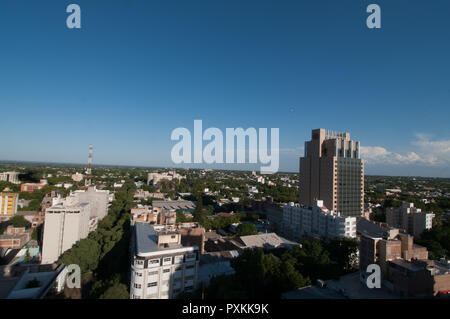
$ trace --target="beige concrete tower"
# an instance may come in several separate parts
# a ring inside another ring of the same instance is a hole
[[[320,128],[312,131],[312,140],[305,142],[305,153],[304,157],[300,158],[300,203],[311,207],[313,200],[323,200],[325,206],[329,209],[347,216],[353,216],[357,217],[362,215],[364,207],[364,161],[360,159],[359,148],[359,142],[350,140],[350,133],[338,133]]]

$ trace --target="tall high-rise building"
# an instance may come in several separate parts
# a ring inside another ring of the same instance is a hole
[[[364,160],[360,159],[360,147],[359,142],[350,140],[350,133],[339,133],[321,128],[312,131],[312,140],[305,142],[304,157],[300,158],[300,204],[306,205],[311,207],[314,200],[323,200],[324,206],[333,211],[341,213],[344,216],[362,216],[364,208]]]

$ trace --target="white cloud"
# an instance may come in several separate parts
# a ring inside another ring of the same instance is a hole
[[[402,154],[390,151],[383,147],[379,146],[361,146],[360,152],[362,157],[366,160],[368,164],[384,164],[397,165],[420,164],[430,166],[445,166],[450,165],[450,140],[432,140],[431,135],[421,134],[416,134],[416,139],[410,143],[414,148],[412,151]]]

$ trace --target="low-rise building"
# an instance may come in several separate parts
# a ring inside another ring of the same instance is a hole
[[[156,200],[152,202],[153,209],[158,209],[172,210],[185,209],[195,209],[196,205],[194,202],[186,200],[166,200],[168,201],[160,200]]]
[[[414,244],[413,236],[408,234],[402,233],[398,229],[390,227],[386,224],[370,222],[362,218],[358,222],[358,232],[360,235],[359,262],[360,271],[364,273],[370,264],[378,264],[381,269],[382,278],[387,278],[387,274],[388,262],[397,259],[403,259],[409,261],[413,259],[422,259],[426,260],[428,256],[427,248]]]
[[[373,223],[361,218],[358,222],[358,232],[360,235],[359,261],[360,271],[360,278],[363,283],[368,279],[367,267],[372,264],[379,264],[381,272],[382,286],[386,287],[392,292],[403,297],[431,297],[440,294],[447,294],[450,290],[450,266],[447,260],[434,261],[428,259],[428,253],[427,249],[414,243],[414,237],[409,234],[403,233],[398,229],[390,227],[386,224],[378,223]]]
[[[71,176],[72,180],[76,182],[80,182],[82,179],[83,181],[84,175],[82,174],[77,172]]]
[[[51,291],[61,292],[64,286],[67,273],[67,269],[65,265],[61,265],[58,267],[55,265],[30,265],[21,268],[25,268],[13,277],[7,277],[0,279],[0,298],[7,299],[41,299],[45,297]]]
[[[157,222],[157,214],[154,214],[151,206],[143,206],[145,207],[132,208],[131,210],[132,222],[131,220],[133,226],[136,222],[155,223]]]
[[[440,294],[446,294],[450,293],[450,265],[448,260],[432,261],[434,260],[423,260],[413,259],[409,261],[402,259],[396,259],[388,262],[388,272],[387,276],[389,281],[392,282],[394,292],[405,297],[431,297]]]
[[[180,180],[185,177],[173,171],[169,171],[171,172],[153,173],[149,173],[148,176],[147,181],[147,185],[157,185],[160,181],[164,179],[165,180],[171,181],[175,179]]]
[[[159,192],[153,193],[149,192],[142,189],[137,189],[134,195],[134,198],[139,200],[143,200],[151,198],[164,199],[164,193],[157,193]]]
[[[27,183],[21,184],[21,192],[25,192],[24,191],[28,192],[32,192],[36,190],[39,190],[43,188],[48,185],[47,180],[41,180],[40,183]]]
[[[15,227],[11,225],[7,227],[7,228],[4,234],[0,235],[0,248],[20,249],[31,239],[32,229],[28,229],[27,231],[25,227]]]
[[[230,240],[234,244],[240,249],[255,248],[271,249],[282,248],[290,248],[301,245],[299,243],[293,242],[281,237],[274,233],[263,233],[263,234],[240,236]]]

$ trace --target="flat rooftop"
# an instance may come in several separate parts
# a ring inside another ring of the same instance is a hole
[[[177,233],[173,232],[161,231],[162,232],[157,231],[153,225],[147,223],[137,222],[134,227],[136,243],[136,254],[141,255],[159,251],[163,252],[168,250],[181,249],[185,247],[180,244],[171,244],[167,247],[162,247],[158,246],[158,233],[166,234],[169,233]]]
[[[390,260],[389,263],[396,265],[402,268],[405,268],[411,271],[419,271],[424,269],[424,267],[422,266],[417,265],[411,262],[406,261],[402,259],[393,259],[395,260]]]
[[[162,208],[170,210],[195,208],[196,206],[194,202],[185,200],[163,201],[165,200],[157,200],[152,202],[152,206],[155,207]]]
[[[343,276],[338,280],[326,280],[325,282],[327,286],[323,288],[313,285],[284,293],[282,296],[283,299],[395,299],[400,298],[393,294],[382,284],[382,287],[377,289],[370,289],[360,281],[359,272],[355,272]]]
[[[357,231],[368,236],[375,238],[383,238],[384,234],[385,233],[387,229],[385,229],[382,227],[363,218],[360,218],[357,222]]]
[[[91,205],[87,202],[81,202],[83,203],[69,201],[67,202],[59,203],[47,209],[48,210],[52,211],[55,210],[75,210],[80,209],[86,206]]]

